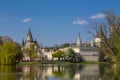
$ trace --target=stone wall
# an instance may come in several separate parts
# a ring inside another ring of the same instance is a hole
[[[99,54],[100,54],[98,50],[97,49],[97,48],[88,47],[90,48],[86,47],[80,47],[80,49],[79,51],[79,47],[74,48],[72,49],[77,53],[81,55],[83,61],[99,61]]]

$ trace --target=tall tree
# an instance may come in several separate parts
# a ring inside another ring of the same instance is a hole
[[[20,53],[21,55],[21,51],[18,45],[14,42],[9,41],[4,43],[2,48],[1,52],[0,56],[1,54],[0,59],[1,62],[0,63],[5,64],[11,64],[15,63],[16,59],[17,58]]]
[[[1,36],[0,38],[0,51],[1,53],[2,46],[3,44]]]
[[[62,59],[65,55],[65,53],[63,51],[59,50],[56,51],[56,52],[52,54],[52,57],[58,58],[59,62],[61,57]]]
[[[96,36],[99,31],[100,28],[101,30],[100,35],[101,35],[100,37],[102,41],[101,46],[100,48],[101,52],[105,54],[105,57],[104,58],[111,62],[113,62],[120,61],[120,42],[119,44],[120,40],[120,17],[115,14],[114,12],[110,11],[106,11],[105,13],[104,11],[106,21],[105,22],[97,23],[96,22],[92,23],[92,31],[90,31],[93,35],[95,31],[95,34]]]
[[[72,60],[74,57],[74,53],[75,53],[73,49],[69,48],[68,51],[68,60]]]

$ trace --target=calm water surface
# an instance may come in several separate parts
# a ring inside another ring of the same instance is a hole
[[[78,65],[78,64],[71,65],[59,64],[61,65],[56,64],[52,65],[54,64],[43,64],[41,65],[27,65],[17,66],[13,65],[15,66],[7,65],[0,65],[0,80],[120,80],[120,68],[117,67],[113,65],[97,64]]]

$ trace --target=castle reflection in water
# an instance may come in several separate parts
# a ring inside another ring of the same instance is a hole
[[[22,75],[18,77],[21,79],[19,80],[29,80],[33,79],[34,80],[62,80],[66,79],[73,80],[89,80],[87,79],[92,80],[100,80],[99,65],[95,64],[97,65],[66,65],[62,64],[64,65],[59,65],[53,64],[55,65],[49,64],[50,65],[44,64],[46,65],[34,66],[27,65],[25,66],[19,66],[19,70],[21,67],[21,71]]]
[[[108,64],[41,64],[39,65],[0,65],[0,80],[11,80],[9,79],[14,80],[120,80],[120,76],[118,75],[120,75],[119,71],[120,73],[120,68],[114,65]]]

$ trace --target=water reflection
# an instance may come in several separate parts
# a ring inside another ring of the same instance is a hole
[[[11,80],[9,79],[13,80],[17,80],[19,77],[19,72],[16,71],[16,66],[6,65],[8,66],[1,65],[0,68],[0,80]]]
[[[99,65],[85,65],[83,69],[80,71],[81,77],[79,80],[81,79],[82,80],[99,80],[100,76],[99,69]]]
[[[18,66],[2,65],[0,67],[0,80],[11,80],[9,79],[14,80],[120,80],[119,74],[120,76],[120,70],[119,72],[120,68],[119,67],[115,67],[112,65],[102,65],[104,64],[100,65],[97,64],[93,65],[94,64],[90,65],[77,65],[79,64],[74,65],[70,65],[60,64],[61,65],[53,64],[44,64],[40,65],[28,65]]]

